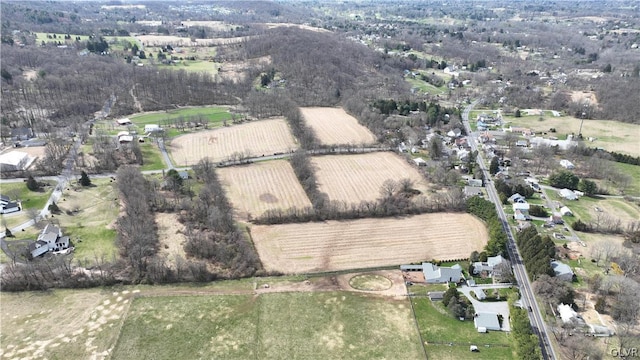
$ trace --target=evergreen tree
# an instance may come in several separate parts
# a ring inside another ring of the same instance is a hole
[[[499,170],[499,161],[497,156],[494,156],[491,161],[489,169],[489,171],[491,175],[495,175]]]
[[[83,187],[89,186],[92,184],[90,179],[88,175],[84,170],[83,172],[82,170],[81,175],[79,182]]]
[[[32,191],[39,191],[41,187],[39,183],[34,178],[32,175],[29,175],[26,184],[27,188]]]

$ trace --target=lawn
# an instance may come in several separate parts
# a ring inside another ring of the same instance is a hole
[[[195,119],[208,122],[210,127],[221,127],[224,120],[231,120],[232,118],[228,108],[224,107],[190,107],[162,112],[157,112],[146,114],[134,115],[129,117],[132,123],[142,128],[147,124],[158,124],[162,126],[169,123],[170,120],[181,118],[186,120]]]
[[[412,298],[420,332],[426,344],[426,348],[429,358],[438,359],[515,359],[513,344],[513,339],[508,333],[496,331],[485,333],[478,333],[474,326],[472,321],[461,321],[450,316],[441,302],[432,302],[427,298]],[[469,353],[469,345],[476,345],[481,350],[477,353]]]
[[[140,143],[139,145],[142,152],[144,164],[140,168],[141,171],[152,170],[160,170],[166,168],[168,166],[165,162],[159,149],[156,145],[150,142]]]
[[[616,162],[612,162],[612,165],[616,168],[621,172],[630,176],[631,180],[630,185],[625,189],[625,194],[635,196],[640,196],[640,166]],[[640,156],[640,154],[636,154],[636,156]]]
[[[54,186],[45,186],[42,191],[35,192],[28,189],[25,182],[20,182],[18,183],[0,183],[0,192],[4,195],[9,196],[13,200],[21,200],[23,210],[32,209],[36,209],[40,210],[44,207],[50,196]]]
[[[421,350],[406,300],[396,300],[347,292],[294,292],[290,293],[274,293],[258,295],[229,295],[177,297],[173,296],[138,298],[133,301],[112,355],[116,359],[142,359],[211,358],[238,359],[256,358],[265,359],[322,359],[421,358]]]
[[[446,87],[437,87],[423,80],[410,78],[404,79],[413,87],[418,88],[421,92],[434,95],[438,95],[446,93]]]

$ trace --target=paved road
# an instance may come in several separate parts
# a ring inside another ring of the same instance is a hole
[[[508,251],[513,267],[515,277],[520,287],[523,305],[526,307],[531,307],[529,314],[530,321],[534,332],[539,338],[539,342],[543,358],[554,360],[558,358],[551,344],[547,329],[536,301],[533,290],[524,265],[520,256],[511,227],[509,225],[507,216],[505,213],[498,195],[483,158],[477,147],[475,138],[473,137],[469,122],[469,113],[481,100],[476,100],[466,107],[462,115],[463,123],[468,135],[468,141],[473,151],[478,151],[477,163],[486,180],[486,188],[489,198],[495,205],[503,227],[508,237]]]

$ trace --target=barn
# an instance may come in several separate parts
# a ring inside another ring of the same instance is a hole
[[[13,151],[0,155],[0,171],[7,172],[24,170],[28,168],[32,163],[35,159],[24,152],[18,151]]]

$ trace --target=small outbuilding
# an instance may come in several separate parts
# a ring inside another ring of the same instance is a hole
[[[131,125],[132,123],[130,119],[128,118],[122,118],[124,119],[120,119],[116,120],[117,124],[121,126]]]
[[[19,171],[27,169],[32,163],[35,159],[24,152],[18,151],[10,151],[10,152],[0,155],[0,171],[5,172]]]
[[[474,324],[478,331],[479,332],[486,332],[490,330],[495,331],[500,331],[501,329],[497,314],[493,313],[476,313],[474,320]]]

